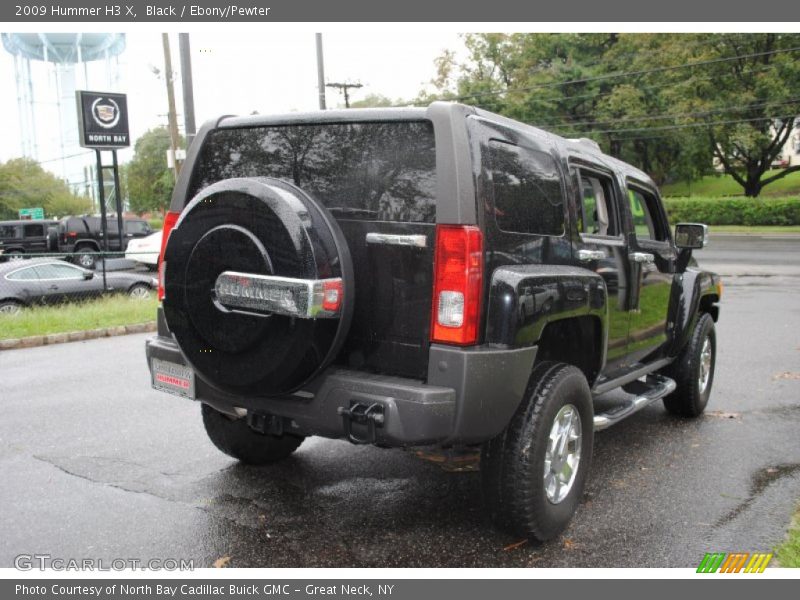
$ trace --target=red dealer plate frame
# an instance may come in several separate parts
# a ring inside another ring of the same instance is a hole
[[[188,366],[153,358],[151,361],[151,384],[154,389],[187,398],[195,399],[195,375],[193,369]]]

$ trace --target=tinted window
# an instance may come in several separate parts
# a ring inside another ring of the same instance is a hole
[[[212,133],[203,148],[190,190],[190,197],[213,182],[232,177],[273,177],[293,183],[311,194],[340,218],[398,221],[433,222],[435,218],[435,155],[433,130],[430,122],[388,122],[375,123],[298,125],[222,130]]]
[[[13,280],[18,280],[22,281],[29,280],[33,280],[38,279],[36,269],[33,267],[28,267],[13,272],[8,275],[6,279]]]
[[[505,231],[549,235],[561,235],[564,231],[564,213],[561,182],[556,163],[549,154],[500,142],[492,141],[490,145],[490,153],[489,162],[492,174],[495,218],[499,228]]]
[[[32,224],[30,225],[24,225],[24,237],[44,237],[44,225],[38,224]]]
[[[18,229],[16,225],[0,225],[0,238],[9,239],[16,238]]]
[[[36,266],[40,279],[83,279],[83,271],[75,267],[65,264],[46,264]]]

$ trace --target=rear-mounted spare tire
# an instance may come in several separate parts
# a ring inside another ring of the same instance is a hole
[[[347,335],[352,315],[355,294],[352,262],[346,241],[336,221],[324,207],[298,187],[272,178],[238,178],[220,181],[202,190],[185,208],[170,235],[165,252],[165,294],[163,306],[167,323],[187,360],[202,379],[217,389],[240,395],[272,396],[290,393],[304,386],[333,360]]]

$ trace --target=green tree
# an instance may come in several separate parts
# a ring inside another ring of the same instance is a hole
[[[773,174],[768,169],[793,131],[800,108],[800,34],[506,34],[468,34],[464,38],[468,59],[457,65],[452,52],[446,52],[436,62],[435,94],[422,93],[419,102],[427,102],[435,97],[465,101],[569,137],[591,137],[609,153],[641,167],[660,183],[676,179],[691,179],[713,171],[715,160],[742,185],[745,195],[755,196],[767,185],[800,168],[800,164]]]
[[[350,103],[351,108],[361,108],[384,107],[403,106],[404,102],[401,100],[394,101],[387,97],[379,94],[368,94],[364,99],[356,101]]]
[[[90,211],[91,201],[84,196],[75,195],[66,183],[44,169],[35,160],[28,158],[16,158],[0,164],[0,217],[8,219],[17,217],[19,208],[42,207],[47,217],[55,217],[70,214],[80,214]]]
[[[170,147],[170,137],[167,128],[159,127],[148,131],[137,140],[134,147],[134,155],[132,159],[123,170],[124,184],[130,209],[134,212],[139,213],[151,211],[159,211],[163,213],[168,208],[174,184],[174,177],[167,164],[167,152]],[[181,137],[181,147],[185,142]]]

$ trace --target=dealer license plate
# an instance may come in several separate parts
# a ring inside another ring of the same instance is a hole
[[[191,367],[175,363],[153,358],[151,362],[152,388],[188,398],[195,398],[195,377],[194,372]]]

